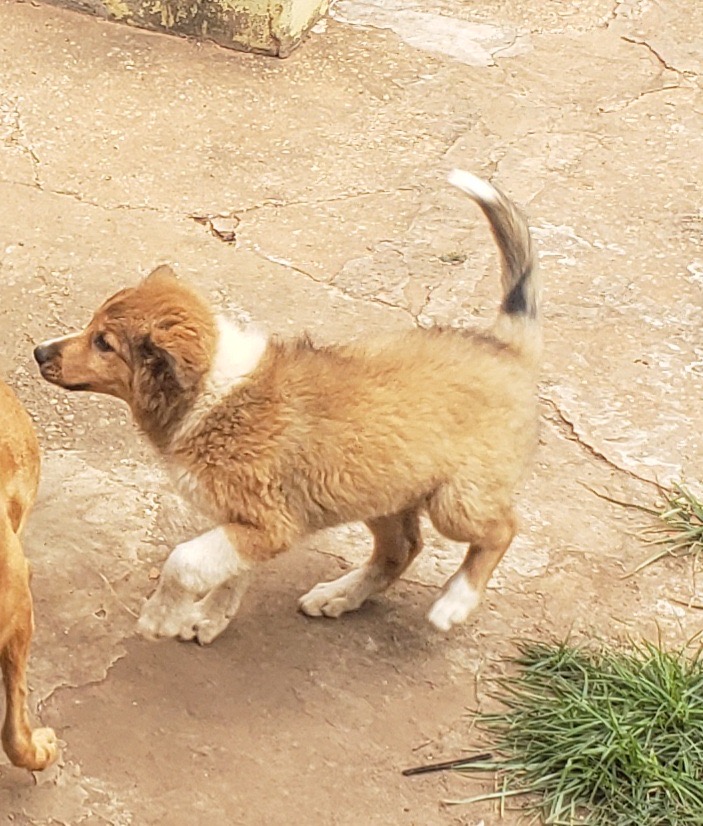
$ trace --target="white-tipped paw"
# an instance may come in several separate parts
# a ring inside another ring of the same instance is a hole
[[[435,602],[428,613],[428,620],[437,630],[448,631],[454,626],[463,623],[478,606],[480,602],[480,595],[468,581],[464,574],[457,574],[449,583],[445,591]]]
[[[149,640],[164,638],[176,638],[186,641],[195,639],[200,645],[206,645],[214,641],[228,626],[237,611],[248,580],[247,576],[242,576],[216,588],[201,598],[175,587],[173,583],[162,581],[156,591],[143,607],[136,631]]]
[[[58,745],[56,735],[53,729],[47,727],[35,729],[32,733],[32,741],[35,751],[35,763],[41,771],[55,761],[58,755]]]
[[[307,615],[314,617],[324,616],[332,618],[336,618],[349,611],[356,610],[361,604],[351,599],[348,594],[333,587],[335,582],[320,583],[299,599],[300,610]]]
[[[302,612],[309,616],[315,617],[324,616],[331,618],[336,618],[347,612],[357,610],[369,596],[377,590],[373,577],[364,569],[356,569],[334,581],[319,583],[299,599],[299,607]]]
[[[50,728],[38,728],[31,731],[31,740],[10,743],[7,752],[13,765],[33,771],[42,771],[55,761],[59,753],[58,743],[54,730]]]
[[[191,616],[186,618],[182,624],[178,632],[177,637],[182,640],[187,641],[195,639],[201,645],[207,645],[214,641],[230,624],[231,618],[226,616],[214,617],[204,616],[199,610],[195,610]]]
[[[227,627],[231,621],[231,617],[221,616],[217,617],[205,616],[196,603],[189,612],[180,613],[176,616],[156,616],[152,614],[143,614],[138,621],[137,628],[138,633],[146,639],[153,640],[168,638],[180,639],[184,641],[196,640],[200,645],[206,645],[214,641]]]
[[[230,618],[223,615],[215,616],[205,615],[200,602],[191,601],[190,604],[166,607],[154,601],[153,597],[144,605],[137,627],[138,633],[146,639],[153,640],[168,638],[175,638],[187,641],[194,639],[204,645],[213,641],[229,624]]]

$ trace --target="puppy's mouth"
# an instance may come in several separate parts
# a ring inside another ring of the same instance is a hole
[[[72,391],[84,391],[91,390],[92,386],[88,383],[84,383],[70,384],[62,383],[60,386],[67,390]]]
[[[92,389],[88,382],[75,383],[69,383],[64,381],[61,374],[60,366],[52,362],[40,366],[40,373],[44,379],[51,383],[70,391],[84,391]]]
[[[53,362],[47,362],[39,366],[40,373],[43,378],[48,381],[55,384],[62,385],[61,370],[57,364]]]

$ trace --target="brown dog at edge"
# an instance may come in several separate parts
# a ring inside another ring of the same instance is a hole
[[[65,388],[113,395],[130,405],[134,419],[162,457],[181,492],[212,520],[213,530],[176,547],[164,565],[157,590],[143,608],[138,628],[147,637],[177,637],[211,643],[226,627],[237,610],[252,566],[271,558],[313,532],[353,521],[365,521],[375,541],[369,562],[332,582],[320,583],[300,599],[300,609],[308,615],[335,617],[360,607],[369,596],[386,590],[412,562],[422,547],[419,518],[424,511],[441,534],[469,546],[465,559],[428,612],[431,624],[444,631],[464,621],[479,604],[488,580],[517,531],[512,499],[537,443],[536,383],[542,343],[536,261],[526,220],[508,198],[488,182],[457,169],[449,179],[476,201],[488,219],[502,258],[502,303],[490,333],[440,327],[377,335],[349,345],[317,347],[305,336],[286,341],[237,326],[216,315],[207,302],[163,265],[135,287],[121,291],[102,304],[85,330],[43,343],[33,352],[45,379]]]
[[[35,771],[42,770],[55,760],[58,751],[55,734],[51,728],[31,729],[27,706],[26,669],[33,630],[33,607],[30,589],[30,569],[21,546],[20,535],[34,501],[39,480],[40,460],[39,447],[30,418],[10,389],[0,381],[0,661],[5,685],[6,705],[2,736],[3,747],[13,765]]]

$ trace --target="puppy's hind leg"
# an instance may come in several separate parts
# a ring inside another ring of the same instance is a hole
[[[353,570],[334,581],[320,583],[299,599],[300,610],[310,616],[338,617],[344,613],[358,609],[369,596],[384,591],[396,580],[420,552],[422,545],[417,509],[410,509],[400,513],[371,520],[366,523],[374,537],[374,548],[371,558],[361,567]]]
[[[449,539],[468,542],[470,547],[458,571],[449,579],[442,593],[429,611],[428,620],[439,630],[447,631],[453,626],[464,622],[479,605],[487,584],[494,570],[512,541],[516,531],[516,520],[511,507],[507,505],[482,508],[471,502],[472,496],[461,500],[459,491],[441,489],[429,503],[428,511],[435,527]]]

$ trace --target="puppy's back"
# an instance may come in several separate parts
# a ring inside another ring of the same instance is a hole
[[[476,483],[512,487],[519,481],[536,440],[536,408],[533,370],[509,346],[490,336],[473,336],[459,331],[434,329],[374,338],[358,345],[319,351],[309,349],[292,354],[281,352],[275,380],[267,384],[275,389],[281,434],[287,435],[277,443],[289,457],[285,465],[292,469],[290,497],[309,494],[308,510],[335,513],[335,519],[356,518],[359,511],[389,513],[429,494],[434,487],[462,470],[476,477]],[[343,506],[348,496],[350,508],[348,515]]]

